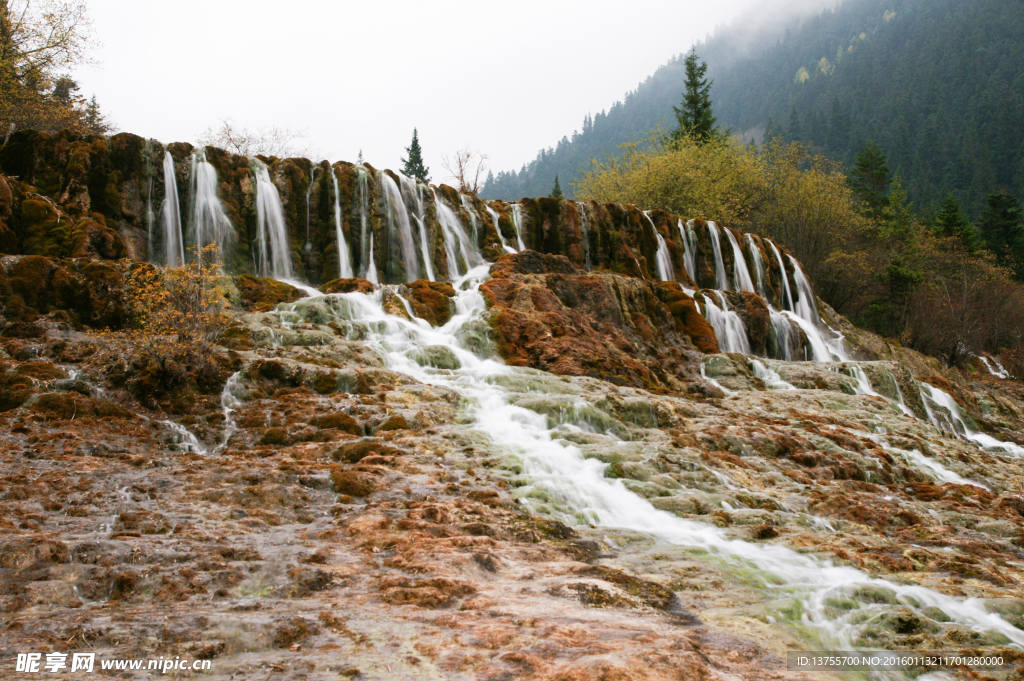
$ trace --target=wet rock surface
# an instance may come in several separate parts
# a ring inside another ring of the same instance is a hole
[[[97,652],[102,658],[184,656],[212,660],[212,678],[804,679],[785,667],[785,651],[812,646],[798,599],[763,573],[702,547],[669,544],[637,530],[591,526],[523,471],[522,453],[500,446],[473,422],[464,396],[447,387],[420,382],[384,363],[365,326],[345,320],[343,297],[299,300],[237,316],[237,333],[217,351],[222,372],[172,412],[140,398],[108,371],[117,348],[54,318],[36,318],[38,334],[0,338],[0,608],[4,613],[2,648],[11,651]],[[862,394],[845,363],[766,362],[793,390],[769,390],[745,355],[701,354],[669,287],[609,274],[587,275],[565,260],[546,255],[540,264],[500,262],[482,290],[493,314],[508,316],[467,339],[524,368],[493,376],[511,402],[546,420],[556,440],[572,445],[607,478],[663,510],[752,545],[785,547],[903,585],[920,585],[950,596],[976,599],[1015,626],[1024,624],[1020,585],[1024,559],[1024,458],[984,449],[929,424],[918,381],[944,386],[979,430],[1005,440],[1022,441],[1020,388],[1015,382],[943,373],[924,360],[898,361],[895,355],[860,364],[878,395]],[[853,622],[856,646],[912,650],[995,649],[1014,657],[1003,635],[959,625],[940,610],[910,606],[881,584],[829,602],[836,614],[866,612],[869,619]],[[453,313],[447,288],[412,284],[379,294],[395,315],[408,315],[403,299],[429,329]],[[433,372],[458,372],[458,356],[439,344],[410,359]],[[341,290],[366,290],[355,279]]]

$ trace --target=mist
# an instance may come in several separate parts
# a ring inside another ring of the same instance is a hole
[[[304,131],[313,156],[354,161],[360,152],[374,166],[397,168],[416,126],[433,181],[445,181],[442,158],[468,146],[489,156],[488,165],[496,170],[518,167],[543,147],[576,129],[586,114],[606,109],[676,53],[684,52],[718,27],[752,31],[823,7],[821,2],[686,1],[638,0],[624,10],[621,2],[548,2],[529,0],[512,7],[462,1],[441,3],[392,2],[385,9],[363,3],[323,3],[294,0],[284,13],[277,2],[247,2],[244,13],[233,3],[186,0],[175,3],[137,3],[128,11],[116,0],[93,0],[90,7],[97,37],[103,44],[93,53],[99,65],[80,68],[75,74],[86,97],[94,95],[122,130],[165,141],[195,141],[205,129],[227,119],[246,127],[278,126]]]

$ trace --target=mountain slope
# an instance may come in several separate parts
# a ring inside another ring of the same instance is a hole
[[[1000,187],[1024,195],[1024,145],[1018,132],[1024,127],[1024,14],[1020,0],[848,0],[833,11],[825,11],[754,55],[728,62],[736,40],[727,32],[696,47],[715,81],[713,93],[719,122],[758,140],[768,124],[789,138],[815,143],[838,160],[850,162],[868,138],[877,141],[889,157],[891,168],[903,176],[912,199],[920,207],[930,207],[951,191],[976,215],[986,194]],[[571,142],[563,140],[553,154],[543,153],[522,174],[500,174],[486,188],[486,196],[509,197],[518,193],[547,193],[556,172],[569,187],[577,169],[591,157],[609,154],[625,140],[664,121],[668,123],[683,82],[683,62],[678,56],[593,124]]]

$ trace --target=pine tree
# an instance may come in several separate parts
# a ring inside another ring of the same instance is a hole
[[[672,134],[672,139],[679,140],[688,136],[701,143],[705,143],[713,139],[716,119],[713,115],[710,97],[710,90],[713,83],[706,79],[707,64],[702,62],[698,65],[698,57],[694,51],[685,60],[686,79],[681,108],[673,107],[679,126]]]
[[[979,223],[981,234],[986,246],[997,258],[1000,264],[1013,269],[1018,279],[1024,279],[1024,224],[1015,196],[1005,192],[996,192],[988,196]]]
[[[403,169],[403,173],[409,177],[415,178],[425,183],[429,182],[428,168],[424,166],[422,156],[421,148],[418,139],[418,133],[416,127],[414,129],[410,146],[406,148],[407,158],[400,159],[404,165]]]
[[[105,115],[101,112],[94,94],[86,107],[85,122],[86,128],[90,133],[97,134],[107,134],[112,130],[112,126],[107,119]]]
[[[362,165],[364,164],[364,160],[363,153],[362,149],[360,148],[358,153],[357,160],[357,165]]]
[[[974,251],[977,246],[977,230],[969,221],[962,208],[952,194],[947,194],[938,212],[932,220],[932,230],[938,236],[948,238],[956,238],[960,240],[968,251]]]
[[[556,174],[553,188],[551,192],[550,196],[554,198],[561,199],[563,198],[563,193],[560,187],[558,175]]]
[[[887,197],[890,181],[888,168],[885,155],[875,142],[869,141],[857,157],[853,168],[848,179],[848,184],[857,196],[865,205],[867,214],[873,217],[881,217],[883,211],[887,204]]]

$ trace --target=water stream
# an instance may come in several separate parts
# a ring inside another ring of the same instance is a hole
[[[517,490],[521,500],[536,511],[549,513],[567,522],[633,530],[667,543],[705,552],[707,558],[759,582],[766,591],[798,605],[800,626],[813,633],[816,643],[838,648],[853,648],[865,623],[895,605],[920,613],[941,611],[945,618],[975,630],[996,632],[1012,643],[1024,647],[1024,632],[987,610],[981,600],[950,597],[924,587],[894,582],[773,544],[756,544],[728,537],[723,529],[663,512],[629,490],[621,480],[604,477],[605,463],[585,458],[578,447],[554,435],[546,415],[515,405],[513,395],[505,386],[522,371],[467,351],[459,341],[464,326],[482,321],[486,306],[478,287],[486,278],[489,267],[480,265],[455,282],[457,314],[443,328],[432,328],[421,320],[410,321],[387,314],[382,307],[383,289],[370,294],[336,294],[331,307],[350,322],[363,326],[363,337],[376,348],[390,368],[423,383],[444,386],[462,394],[475,428],[491,440],[494,451],[516,459],[529,483]],[[459,358],[461,370],[439,370],[422,367],[411,358],[423,347],[443,345]]]

